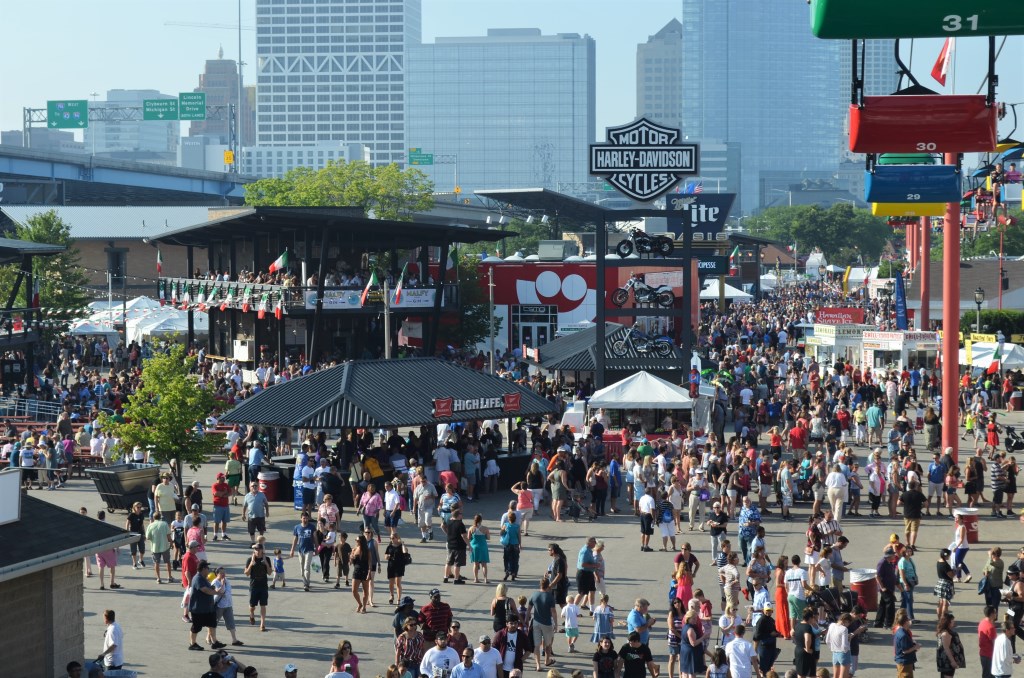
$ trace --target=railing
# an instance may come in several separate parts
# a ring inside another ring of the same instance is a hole
[[[158,292],[167,303],[181,308],[187,298],[188,308],[205,311],[212,307],[219,307],[242,309],[247,300],[250,312],[258,312],[266,296],[266,313],[273,313],[279,300],[286,313],[301,310],[315,310],[317,303],[317,287],[296,287],[271,284],[201,280],[186,278],[160,278]],[[378,288],[369,293],[365,307],[361,302],[364,286],[332,286],[324,288],[322,309],[330,311],[357,310],[364,308],[377,312],[383,310],[384,302],[382,290]],[[391,307],[396,310],[433,309],[436,290],[433,286],[405,286],[399,299],[395,299],[395,290],[390,290]],[[444,283],[442,290],[442,308],[458,308],[459,292],[457,283]]]
[[[62,411],[62,407],[59,403],[28,398],[0,398],[0,418],[26,418],[32,421],[56,421],[60,412]]]

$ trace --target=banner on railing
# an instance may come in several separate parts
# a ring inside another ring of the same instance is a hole
[[[398,303],[394,303],[394,292],[391,293],[391,307],[399,309],[418,308],[429,308],[433,306],[436,290],[432,288],[404,288]],[[354,289],[352,290],[325,290],[323,300],[323,308],[330,310],[361,309],[360,299],[362,290]],[[305,309],[316,309],[317,295],[315,290],[309,290],[304,293]]]

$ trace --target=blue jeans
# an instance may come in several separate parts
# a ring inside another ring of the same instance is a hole
[[[914,600],[913,589],[907,589],[901,592],[901,607],[905,609],[910,619],[915,619],[913,607]]]
[[[957,578],[961,578],[961,573],[971,574],[969,569],[964,561],[966,555],[970,548],[957,548],[954,553],[954,568]]]

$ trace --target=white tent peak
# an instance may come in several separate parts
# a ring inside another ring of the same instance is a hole
[[[616,383],[597,391],[588,401],[588,407],[601,407],[613,409],[687,409],[692,407],[693,402],[686,389],[644,371],[641,371]]]

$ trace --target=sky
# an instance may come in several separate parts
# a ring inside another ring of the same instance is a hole
[[[194,89],[206,60],[215,58],[221,45],[227,58],[238,58],[238,2],[234,0],[113,0],[25,2],[1,0],[0,24],[5,28],[0,53],[0,130],[21,129],[23,107],[44,108],[48,99],[89,99],[94,91],[102,101],[108,89],[154,89],[171,94]],[[488,27],[539,27],[543,33],[586,33],[595,39],[597,51],[597,129],[600,137],[604,128],[630,121],[635,117],[635,47],[681,13],[681,0],[423,0],[423,41],[428,42],[439,36],[484,35]],[[1010,38],[1000,59],[1000,101],[1024,102],[1024,37]],[[984,72],[984,39],[959,40],[957,93],[975,92]],[[939,88],[927,75],[942,45],[940,40],[918,40],[912,69],[927,86]],[[242,30],[243,62],[255,64],[255,32]],[[243,27],[254,27],[254,0],[241,0]],[[247,85],[255,80],[254,67],[246,66],[243,74]],[[1018,137],[1024,136],[1024,108],[1020,106],[1021,128]],[[1010,131],[1008,120],[999,127],[1002,134]]]

